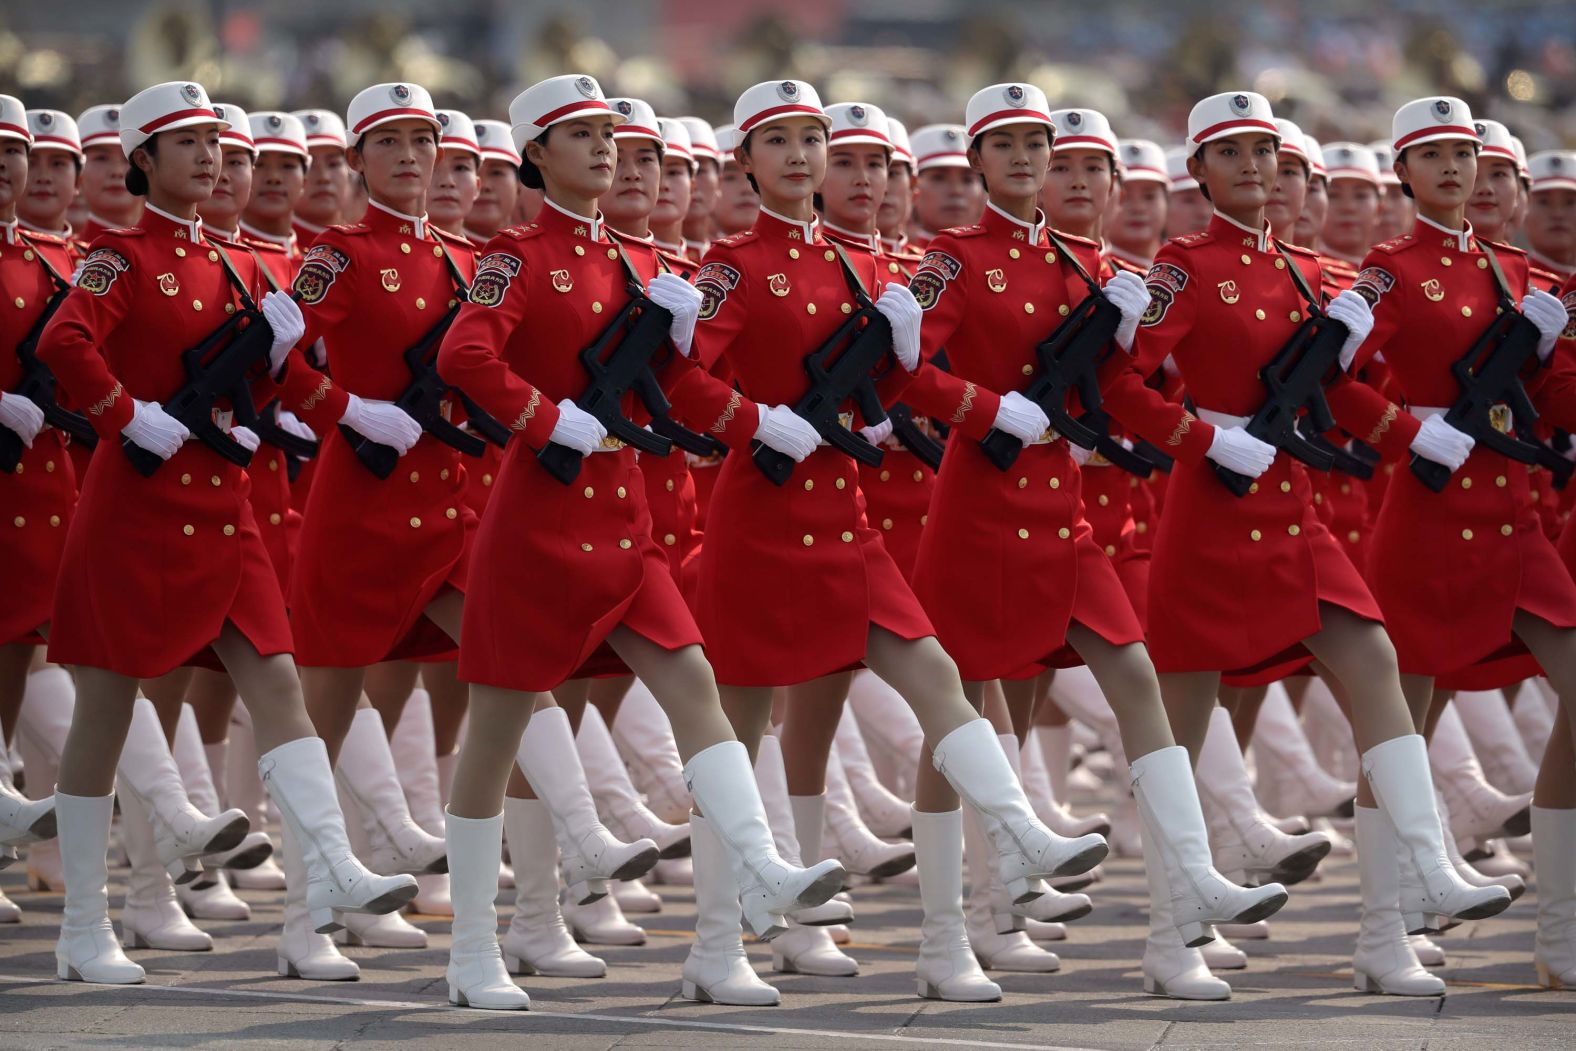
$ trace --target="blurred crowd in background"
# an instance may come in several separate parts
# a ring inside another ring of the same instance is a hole
[[[185,76],[202,82],[214,98],[252,108],[343,107],[356,90],[376,81],[407,80],[426,85],[438,103],[481,117],[504,117],[509,99],[524,85],[565,70],[592,73],[610,94],[644,97],[662,114],[692,113],[725,124],[737,93],[758,80],[795,76],[816,83],[824,100],[874,102],[912,126],[961,120],[963,101],[981,85],[1017,78],[1039,84],[1054,105],[1099,108],[1122,136],[1180,143],[1191,103],[1221,89],[1252,88],[1316,138],[1365,141],[1387,137],[1394,107],[1423,93],[1466,98],[1475,114],[1504,121],[1531,151],[1576,145],[1576,9],[1571,0],[1271,0],[1247,7],[1204,0],[1108,0],[1089,6],[1031,0],[654,0],[647,2],[512,0],[268,0],[128,2],[124,0],[0,0],[0,91],[18,95],[27,105],[78,112],[92,104],[121,101],[147,84]]]

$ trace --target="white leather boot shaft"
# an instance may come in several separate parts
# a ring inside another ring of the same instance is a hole
[[[719,837],[713,834],[709,820],[693,814],[690,820],[696,903],[696,939],[683,965],[681,991],[684,998],[695,1001],[744,1006],[774,1006],[780,1002],[779,991],[762,981],[754,972],[742,945],[738,886],[733,877],[731,856]]]
[[[189,801],[202,814],[210,817],[217,816],[222,810],[217,785],[223,780],[222,775],[227,758],[227,743],[203,745],[194,709],[190,704],[183,704],[171,750]],[[255,868],[273,854],[272,840],[257,826],[252,826],[243,839],[232,849],[212,855],[203,873],[189,886],[203,891],[217,885],[220,870],[227,867],[239,869]]]
[[[924,998],[963,1002],[993,1002],[1001,999],[1001,988],[986,977],[971,948],[965,924],[962,897],[963,822],[961,809],[933,814],[912,809],[910,819],[917,856],[923,919],[920,931],[921,941],[916,967],[917,993]]]
[[[1538,928],[1535,942],[1534,957],[1539,984],[1548,990],[1576,989],[1576,810],[1533,807],[1531,814],[1538,899]]]
[[[1293,817],[1292,810],[1307,810],[1302,816],[1326,816],[1350,811],[1356,791],[1356,784],[1333,777],[1319,765],[1302,724],[1282,683],[1270,685],[1254,726],[1252,744],[1255,757],[1263,760],[1257,764],[1256,794],[1270,813],[1280,817]]]
[[[1129,764],[1115,714],[1090,670],[1085,665],[1057,670],[1051,682],[1049,695],[1065,713],[1095,731],[1101,743],[1106,747],[1118,771]]]
[[[764,812],[778,857],[789,866],[803,867],[803,856],[798,831],[803,828],[812,835],[812,845],[819,854],[820,832],[825,823],[825,796],[790,798],[780,740],[775,734],[767,733],[760,741],[754,770]],[[821,926],[852,922],[853,910],[834,896],[821,904],[791,911],[785,914],[792,925]],[[795,944],[803,944],[815,940],[802,937]]]
[[[647,807],[632,783],[624,763],[600,713],[594,705],[587,704],[575,740],[590,791],[599,814],[613,833],[626,842],[649,838],[658,846],[660,859],[689,856],[689,832],[687,820],[677,825],[665,821]]]
[[[399,774],[411,817],[422,829],[435,836],[442,835],[445,821],[435,744],[435,732],[429,692],[417,686],[406,701],[399,720],[390,738],[390,746]]]
[[[223,795],[227,805],[236,807],[246,813],[254,830],[266,832],[269,807],[257,768],[257,755],[252,727],[243,705],[236,705],[232,715],[228,738],[229,744],[223,788]],[[248,869],[233,869],[230,874],[232,885],[244,890],[284,890],[286,883],[284,873],[278,861],[271,857]]]
[[[1149,893],[1149,928],[1141,965],[1144,989],[1147,993],[1176,999],[1213,1001],[1230,999],[1231,991],[1229,984],[1213,975],[1198,948],[1185,946],[1172,913],[1173,892],[1167,881],[1168,865],[1154,837],[1146,836],[1143,841],[1146,877]]]
[[[482,819],[467,819],[445,812],[446,838],[452,863],[450,871],[451,893],[455,910],[452,942],[446,974],[450,1004],[492,1010],[526,1010],[530,1003],[528,995],[511,981],[496,937],[497,917],[494,900],[498,890],[498,872],[502,854],[503,815]]]
[[[1530,829],[1530,790],[1516,795],[1503,794],[1487,780],[1452,701],[1441,714],[1428,747],[1434,779],[1452,812],[1453,829],[1459,838],[1487,838],[1525,835]]]
[[[1400,887],[1396,837],[1388,819],[1377,808],[1357,807],[1355,815],[1363,910],[1353,962],[1354,987],[1359,991],[1412,996],[1437,996],[1446,992],[1443,981],[1424,970],[1407,939],[1398,906]]]
[[[140,984],[145,978],[142,968],[125,957],[108,918],[107,871],[106,853],[114,802],[114,796],[92,797],[73,796],[55,792],[59,840],[66,884],[66,896],[56,951],[57,978],[103,984]]]
[[[17,752],[27,772],[27,795],[35,800],[48,797],[57,780],[59,761],[74,712],[74,683],[65,668],[47,666],[28,675],[15,734]],[[32,844],[27,857],[27,885],[29,890],[63,893],[65,886],[58,842],[51,839]]]
[[[157,853],[154,830],[140,797],[127,792],[120,800],[122,836],[131,865],[121,916],[122,942],[128,949],[146,948],[195,952],[212,950],[212,938],[190,922],[177,900],[175,889]]]
[[[683,767],[668,717],[647,687],[637,679],[629,689],[609,730],[637,788],[646,796],[648,806],[663,820],[673,823],[687,823],[691,800],[684,780]]]
[[[905,699],[883,680],[868,670],[860,670],[853,675],[846,708],[852,711],[858,723],[874,768],[884,784],[899,798],[911,799],[914,795],[924,742],[923,730]]]
[[[865,823],[859,811],[856,800],[834,748],[826,763],[825,827],[835,855],[849,871],[859,875],[881,878],[889,877],[913,868],[915,859],[912,846],[904,843],[890,843],[878,838]]]
[[[4,729],[0,726],[0,847],[16,846],[54,838],[56,831],[53,798],[49,796],[34,800],[28,798],[14,784]]]
[[[443,839],[424,830],[412,819],[380,713],[371,707],[357,710],[340,750],[334,773],[337,785],[357,803],[371,849],[367,858],[367,868],[384,875],[441,873],[448,870]]]
[[[837,758],[855,798],[861,815],[872,832],[882,838],[909,838],[909,803],[891,792],[881,781],[877,775],[857,719],[849,705],[844,704],[833,744],[833,753]]]
[[[1446,853],[1453,866],[1464,881],[1475,887],[1497,886],[1502,887],[1510,894],[1513,902],[1523,896],[1527,888],[1524,880],[1518,875],[1513,873],[1491,876],[1482,873],[1464,858],[1451,828],[1450,812],[1442,794],[1436,792],[1436,806],[1439,814]]]
[[[284,919],[277,951],[277,972],[280,976],[319,981],[350,981],[359,977],[359,965],[339,953],[331,938],[314,930],[307,901],[308,877],[299,845],[289,823],[285,822],[281,830],[281,861],[286,880]]]
[[[1037,726],[1030,729],[1029,737],[1020,751],[1020,771],[1026,793],[1036,813],[1054,833],[1071,838],[1089,834],[1107,835],[1111,828],[1110,819],[1102,812],[1080,819],[1065,806],[1057,789],[1048,762],[1066,763],[1065,745],[1071,739],[1066,727]]]
[[[1452,704],[1465,729],[1487,777],[1496,788],[1508,795],[1515,795],[1533,790],[1539,768],[1527,752],[1502,690],[1487,691],[1457,691]]]
[[[1060,970],[1059,956],[1034,944],[1023,930],[1023,922],[1013,911],[1013,903],[1001,881],[994,847],[977,814],[964,807],[963,815],[964,848],[969,870],[970,891],[965,906],[965,926],[971,948],[980,965],[988,970],[1046,974]],[[1044,885],[1035,881],[1033,885],[1041,889]]]
[[[1512,708],[1512,717],[1521,736],[1523,745],[1529,756],[1535,764],[1541,764],[1547,742],[1551,736],[1560,702],[1546,678],[1539,677],[1527,681],[1519,692]]]
[[[515,860],[514,913],[501,945],[506,968],[513,974],[540,974],[556,977],[600,978],[606,974],[606,963],[580,949],[571,935],[560,912],[554,832],[551,817],[542,801],[506,797],[504,803],[504,827],[511,855]]]

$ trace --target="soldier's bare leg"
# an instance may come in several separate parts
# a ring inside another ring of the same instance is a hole
[[[634,681],[632,676],[615,677],[593,680],[591,684],[588,699],[598,710],[606,724],[611,727],[623,701]]]
[[[387,734],[391,735],[398,724],[411,692],[415,687],[420,671],[421,665],[408,661],[392,661],[381,663],[368,668],[364,677],[363,688],[370,705],[379,712]]]
[[[433,717],[436,754],[441,757],[452,754],[455,750],[461,725],[468,709],[468,687],[459,680],[457,661],[423,665],[421,671],[422,681],[429,694]]]
[[[1267,697],[1268,685],[1248,687],[1232,687],[1222,685],[1220,692],[1220,703],[1232,716],[1233,726],[1240,746],[1245,748],[1250,740],[1259,710]]]
[[[782,724],[781,741],[789,795],[794,796],[818,796],[826,791],[826,765],[852,678],[852,672],[841,672],[787,688]]]
[[[314,726],[307,714],[301,681],[292,657],[286,653],[262,657],[244,635],[227,621],[213,647],[225,667],[252,719],[257,755],[264,755],[283,744],[315,734]]]
[[[36,646],[29,644],[10,644],[0,646],[0,727],[4,727],[6,733],[14,732],[25,692],[27,678]]]
[[[99,797],[109,795],[114,789],[117,761],[126,738],[140,680],[103,669],[77,666],[72,669],[76,689],[75,706],[70,729],[60,757],[56,787],[58,791],[72,796]]]
[[[462,743],[453,781],[448,809],[454,816],[480,820],[495,818],[502,810],[506,786],[511,789],[525,780],[515,767],[520,740],[534,709],[545,695],[476,684],[471,684],[469,693],[470,729]],[[530,796],[510,790],[509,794],[522,799]]]
[[[568,681],[553,689],[552,696],[556,705],[563,708],[569,720],[571,729],[577,732],[584,712],[593,679],[583,678]]]
[[[193,708],[203,744],[214,744],[224,741],[228,737],[231,715],[237,696],[234,682],[227,673],[197,669],[187,690],[186,700]]]
[[[173,742],[176,723],[196,669],[192,667],[180,667],[160,677],[143,681],[141,685],[142,694],[152,703],[168,740]]]
[[[1187,748],[1191,762],[1196,765],[1207,732],[1211,714],[1217,703],[1220,687],[1220,672],[1189,672],[1185,673],[1163,673],[1157,675],[1163,704],[1175,743]]]
[[[609,644],[650,690],[668,716],[681,759],[687,763],[691,756],[717,743],[738,739],[743,742],[753,755],[770,715],[770,689],[719,687],[702,648],[696,644],[671,652],[620,624],[608,637]],[[728,702],[718,703],[724,689],[731,695],[732,709]]]
[[[1555,725],[1541,766],[1537,790],[1543,790],[1545,783],[1544,771],[1548,771],[1548,793],[1565,799],[1576,790],[1576,763],[1572,760],[1576,749],[1576,670],[1576,630],[1559,628],[1526,612],[1517,611],[1513,629],[1537,659],[1559,699]],[[1554,808],[1568,808],[1576,805],[1568,803],[1538,803]]]

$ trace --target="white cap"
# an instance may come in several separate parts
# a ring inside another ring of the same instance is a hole
[[[566,74],[540,81],[518,94],[510,104],[509,113],[513,145],[523,154],[525,143],[536,138],[553,125],[565,121],[594,115],[609,118],[616,126],[625,123],[624,115],[612,110],[598,82],[590,76],[581,74]]]
[[[968,102],[965,115],[966,134],[970,140],[992,129],[1018,123],[1044,123],[1053,137],[1057,130],[1044,92],[1033,84],[1017,83],[1004,83],[990,86],[976,92]]]
[[[458,110],[441,109],[436,111],[437,119],[441,129],[440,136],[440,146],[446,150],[456,149],[471,153],[479,159],[481,152],[474,123],[468,115]]]
[[[1369,182],[1377,188],[1380,184],[1380,173],[1378,161],[1373,151],[1365,145],[1353,142],[1335,142],[1322,147],[1328,170],[1328,178],[1332,181],[1339,179],[1353,179]]]
[[[508,123],[500,120],[482,119],[473,122],[478,144],[482,158],[501,160],[519,167],[523,161],[513,142]]]
[[[683,124],[689,137],[693,154],[696,159],[708,158],[720,162],[722,158],[715,130],[709,122],[694,116],[676,118]]]
[[[96,105],[82,112],[77,119],[77,123],[83,150],[96,145],[103,145],[113,142],[118,144],[120,140],[120,107],[113,105]]]
[[[331,110],[321,109],[304,109],[293,112],[301,120],[305,128],[308,149],[324,147],[337,147],[343,149],[348,146],[348,139],[344,123],[340,116]]]
[[[221,120],[229,125],[220,132],[220,147],[245,149],[256,159],[258,151],[250,129],[250,119],[247,113],[241,108],[232,104],[214,103],[211,107]]]
[[[726,124],[714,127],[714,137],[717,143],[720,158],[725,162],[732,161],[734,157],[734,152],[739,142],[740,138],[734,125]]]
[[[1053,111],[1050,115],[1053,126],[1056,130],[1054,150],[1091,149],[1104,150],[1120,161],[1119,143],[1107,119],[1101,112],[1090,109],[1073,108]]]
[[[1392,124],[1392,146],[1397,154],[1409,146],[1449,139],[1464,139],[1481,143],[1469,106],[1459,98],[1444,96],[1436,96],[1408,102],[1396,111]]]
[[[1380,186],[1400,186],[1400,181],[1394,170],[1394,156],[1395,152],[1390,142],[1383,140],[1379,140],[1367,144],[1374,153],[1379,171]]]
[[[1147,181],[1159,183],[1169,188],[1171,180],[1167,170],[1165,151],[1157,144],[1149,140],[1139,139],[1119,140],[1119,158],[1123,166],[1123,177],[1125,181]]]
[[[1528,163],[1528,153],[1524,143],[1520,137],[1512,135],[1511,142],[1515,155],[1520,176],[1525,179],[1530,179],[1530,171]]]
[[[650,104],[640,99],[624,97],[615,97],[607,99],[609,106],[624,118],[624,122],[615,129],[614,140],[630,138],[644,138],[660,145],[664,143],[656,115]]]
[[[411,83],[381,83],[362,90],[352,99],[347,112],[348,139],[353,143],[376,127],[398,120],[419,119],[429,122],[440,135],[442,131],[431,96],[425,88]]]
[[[185,127],[206,124],[221,124],[221,133],[228,124],[214,110],[206,92],[201,85],[190,81],[171,81],[147,88],[132,96],[119,110],[119,136],[124,154],[128,157],[154,134]]]
[[[1553,189],[1576,190],[1576,151],[1548,150],[1530,155],[1528,163],[1533,193]]]
[[[970,167],[967,155],[968,139],[964,126],[955,124],[931,124],[917,129],[912,136],[912,150],[915,157],[916,172],[921,172],[938,167]]]
[[[28,114],[21,100],[11,95],[0,95],[0,137],[16,139],[29,144],[34,140],[29,128]]]
[[[887,120],[888,135],[893,147],[893,162],[900,162],[908,164],[912,169],[915,164],[915,157],[906,127],[902,121],[888,115]]]
[[[1198,189],[1199,185],[1188,170],[1188,161],[1193,151],[1184,145],[1165,151],[1165,159],[1171,192],[1177,192]]]
[[[814,87],[807,82],[794,80],[760,82],[745,90],[736,101],[734,108],[734,125],[740,140],[763,121],[783,116],[812,116],[830,128],[831,122]]]
[[[83,158],[79,129],[77,123],[69,114],[59,110],[38,109],[26,111],[27,127],[33,136],[33,150],[56,149],[71,153],[79,159]]]
[[[290,154],[309,160],[308,137],[304,123],[299,117],[291,113],[280,111],[261,111],[250,114],[250,132],[258,152],[277,152]]]
[[[1282,118],[1275,118],[1273,122],[1281,139],[1279,151],[1291,154],[1309,163],[1310,171],[1312,163],[1307,152],[1306,137],[1298,125],[1292,121]]]
[[[1270,104],[1263,95],[1249,91],[1218,93],[1202,100],[1193,106],[1188,119],[1188,140],[1195,146],[1233,135],[1256,131],[1279,134]]]
[[[692,174],[698,169],[698,163],[686,124],[682,119],[658,117],[657,122],[665,147],[665,157],[681,157],[687,161]]]
[[[1329,172],[1327,165],[1327,160],[1321,143],[1311,136],[1303,134],[1303,145],[1309,160],[1313,175],[1328,178]]]
[[[1499,121],[1488,119],[1480,119],[1473,122],[1473,128],[1477,136],[1482,142],[1481,156],[1491,156],[1510,161],[1515,164],[1517,160],[1512,137],[1507,127]]]
[[[826,111],[832,122],[829,137],[829,146],[850,145],[873,145],[892,149],[892,144],[888,132],[889,125],[883,109],[866,103],[839,103],[828,107]]]

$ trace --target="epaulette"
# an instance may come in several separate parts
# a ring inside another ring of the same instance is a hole
[[[1479,238],[1480,243],[1487,245],[1497,253],[1506,253],[1518,256],[1526,256],[1527,252],[1523,249],[1513,245],[1489,240],[1485,238]]]
[[[1333,256],[1321,254],[1318,258],[1321,268],[1332,273],[1353,276],[1359,271],[1358,265]]]
[[[1060,230],[1055,230],[1056,237],[1071,246],[1092,249],[1099,253],[1103,247],[1097,242],[1090,239],[1064,232]]]
[[[534,222],[525,224],[508,227],[499,231],[497,236],[506,236],[515,240],[526,240],[541,235],[543,231],[539,223]]]
[[[981,236],[988,232],[982,223],[973,226],[948,228],[938,232],[938,237],[943,235],[960,239]]]
[[[1391,240],[1374,245],[1371,250],[1381,252],[1392,255],[1411,247],[1417,242],[1412,234],[1405,234]]]
[[[331,231],[342,234],[349,235],[361,235],[370,232],[370,228],[364,223],[357,223],[353,224],[338,224],[332,225],[326,228],[325,232]]]
[[[1323,265],[1323,257],[1315,250],[1286,242],[1282,242],[1281,247],[1293,254],[1298,255],[1319,262]]]
[[[1202,246],[1213,242],[1213,236],[1210,231],[1205,230],[1179,236],[1169,240],[1168,244],[1184,248],[1193,248]]]
[[[22,237],[33,242],[61,247],[69,247],[72,242],[60,235],[27,229],[18,231]]]
[[[441,239],[462,247],[469,249],[473,247],[472,242],[466,237],[460,234],[451,233],[436,226],[429,224],[429,229]]]
[[[239,241],[240,245],[258,253],[269,254],[288,255],[290,251],[287,247],[276,242],[264,239],[243,236]]]
[[[720,238],[713,241],[711,247],[719,247],[734,248],[753,240],[759,236],[752,228],[751,230],[742,231]]]
[[[145,234],[145,230],[139,226],[133,226],[129,227],[124,227],[107,229],[100,234],[99,237],[109,236],[126,237],[137,236],[141,236]]]

